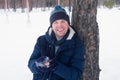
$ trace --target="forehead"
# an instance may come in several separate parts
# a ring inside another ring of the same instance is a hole
[[[58,20],[53,21],[55,22],[59,22],[64,21],[68,22],[66,20],[62,19],[58,19]]]

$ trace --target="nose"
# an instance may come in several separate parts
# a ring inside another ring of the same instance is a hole
[[[62,27],[62,23],[60,22],[58,22],[57,26],[60,27]]]

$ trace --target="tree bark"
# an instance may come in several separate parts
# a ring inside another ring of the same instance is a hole
[[[99,32],[98,25],[96,20],[97,8],[97,4],[98,0],[74,0],[73,6],[72,17],[72,21],[71,21],[73,26],[74,26],[78,33],[80,38],[84,41],[85,51],[85,63],[83,75],[82,74],[81,80],[99,80],[99,71],[100,73],[99,64]]]

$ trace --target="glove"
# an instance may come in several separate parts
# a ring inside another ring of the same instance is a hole
[[[52,59],[48,62],[50,62],[50,68],[51,70],[55,70],[56,66],[57,68],[58,62],[54,57],[53,59]]]
[[[46,72],[54,70],[57,65],[57,61],[55,59],[51,59],[50,61],[49,57],[45,56],[41,56],[43,57],[38,58],[35,63],[37,68],[41,71],[44,72]]]

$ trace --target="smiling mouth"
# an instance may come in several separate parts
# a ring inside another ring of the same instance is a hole
[[[65,30],[63,29],[59,30],[56,31],[62,32]]]
[[[63,30],[57,32],[62,33],[65,31]]]

